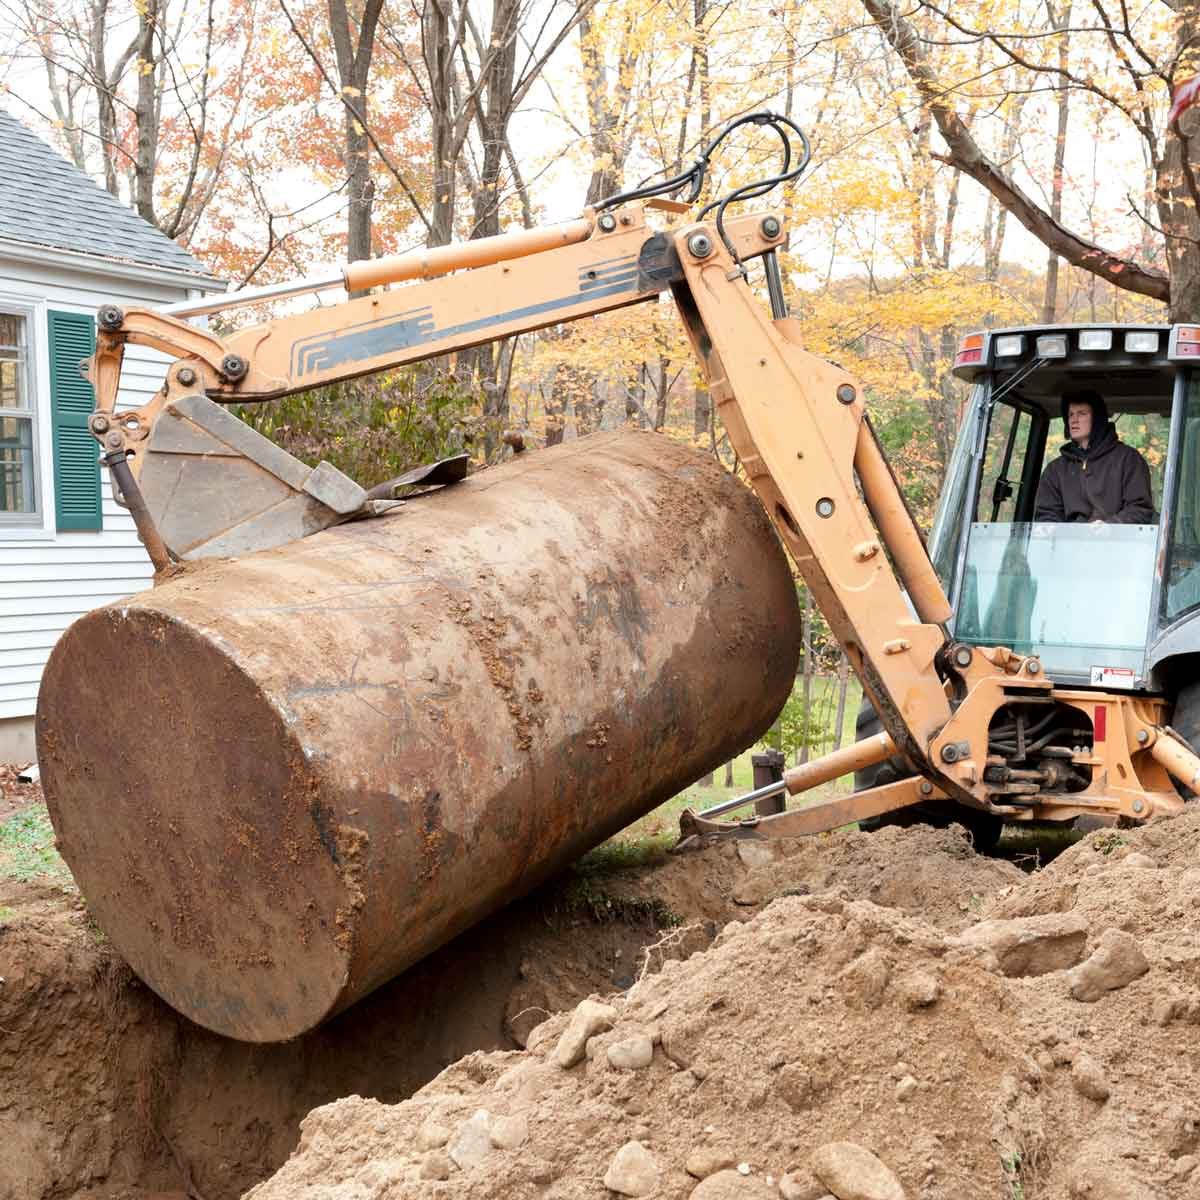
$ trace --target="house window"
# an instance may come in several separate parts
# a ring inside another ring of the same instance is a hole
[[[38,488],[36,474],[36,428],[32,374],[30,367],[28,318],[23,314],[0,310],[0,525],[37,523],[39,516]]]

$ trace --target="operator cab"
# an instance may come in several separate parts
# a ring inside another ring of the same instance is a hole
[[[956,640],[978,645],[1002,645],[1040,658],[1048,676],[1059,685],[1174,692],[1196,668],[1187,658],[1200,648],[1200,460],[1200,326],[1103,325],[1009,328],[973,334],[962,340],[953,373],[971,385],[930,541],[930,554],[955,611],[952,632]],[[1067,440],[1060,413],[1063,394],[1090,388],[1104,397],[1119,439],[1142,455],[1149,467],[1156,521],[1152,524],[1056,523],[1034,519],[1039,480]]]

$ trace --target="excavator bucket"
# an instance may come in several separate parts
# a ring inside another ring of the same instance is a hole
[[[168,549],[178,559],[237,555],[276,547],[344,521],[363,511],[368,498],[365,490],[327,462],[309,468],[221,406],[199,394],[182,397],[165,408],[146,441],[138,484]]]

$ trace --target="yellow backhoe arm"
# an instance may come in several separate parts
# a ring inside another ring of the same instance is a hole
[[[149,548],[165,545],[178,558],[257,550],[375,510],[366,492],[327,464],[309,469],[213,403],[267,399],[654,298],[670,288],[740,463],[877,708],[889,736],[856,753],[855,766],[899,753],[922,775],[804,815],[792,813],[734,828],[760,837],[775,820],[780,833],[810,832],[935,796],[1016,817],[1098,811],[1140,818],[1179,807],[1166,772],[1196,778],[1200,761],[1167,732],[1159,701],[1055,692],[1034,658],[951,643],[944,628],[952,613],[915,525],[867,420],[861,390],[851,375],[803,350],[795,321],[770,318],[747,285],[740,261],[772,252],[786,237],[780,219],[768,214],[656,233],[639,205],[626,205],[579,222],[353,266],[336,281],[352,289],[419,278],[421,282],[253,326],[223,339],[151,310],[103,310],[92,374],[99,397],[91,423]],[[1055,780],[1006,769],[989,751],[989,725],[1006,704],[1049,702],[1089,709],[1106,704],[1108,740],[1092,754],[1093,786],[1038,803],[1036,793],[1053,791]],[[114,411],[123,346],[130,341],[179,354],[160,393],[139,411]],[[798,792],[830,776],[818,764],[790,777],[789,789]]]

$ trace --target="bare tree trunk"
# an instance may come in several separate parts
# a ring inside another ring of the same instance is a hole
[[[136,118],[137,135],[134,170],[135,189],[134,206],[139,215],[151,224],[155,224],[153,188],[158,144],[158,92],[157,47],[159,11],[158,0],[146,0],[139,10],[139,27],[137,57]]]
[[[1064,77],[1069,65],[1069,35],[1067,31],[1071,14],[1071,0],[1067,1],[1060,13],[1055,12],[1053,0],[1046,0],[1046,8],[1052,25],[1058,31],[1057,54],[1059,68],[1064,74],[1059,89],[1055,150],[1051,190],[1050,215],[1055,222],[1061,221],[1062,214],[1065,156],[1069,118],[1070,91]],[[1059,257],[1052,248],[1048,252],[1042,316],[1042,323],[1048,325],[1055,323],[1058,299]]]
[[[734,788],[734,764],[732,760],[725,765],[724,787],[729,788]]]
[[[354,261],[369,258],[372,252],[372,216],[374,188],[370,164],[368,84],[376,31],[384,0],[364,0],[355,41],[347,0],[328,0],[328,13],[342,95],[348,100],[343,106],[344,129],[343,160],[347,175],[349,196],[348,221],[348,259]]]
[[[667,371],[669,360],[660,356],[659,363],[659,371],[656,386],[655,431],[662,430],[666,423],[669,386]]]
[[[811,590],[806,587],[802,629],[802,653],[803,657],[802,680],[802,709],[805,735],[796,751],[795,758],[797,765],[805,763],[809,760],[810,752],[808,733],[810,726],[809,716],[811,707],[813,672],[812,631],[813,602]]]
[[[700,438],[709,432],[712,414],[712,407],[711,398],[707,388],[698,383],[695,388],[694,395],[694,409],[693,432],[696,438]]]
[[[1157,199],[1161,226],[1166,236],[1170,279],[1169,318],[1173,323],[1200,320],[1200,178],[1197,174],[1197,163],[1200,158],[1200,107],[1191,107],[1177,120],[1176,132],[1167,134],[1162,152],[1155,165]],[[1200,0],[1180,0],[1175,9],[1177,14],[1175,84],[1200,73]]]
[[[839,659],[837,675],[837,705],[834,731],[833,748],[834,752],[841,748],[849,681],[849,663],[846,654],[842,652]]]
[[[422,10],[421,31],[423,56],[429,81],[428,103],[431,123],[432,199],[427,246],[434,247],[448,244],[452,239],[456,181],[456,164],[461,144],[456,134],[453,100],[453,60],[457,42],[451,38],[450,0],[426,0]]]

